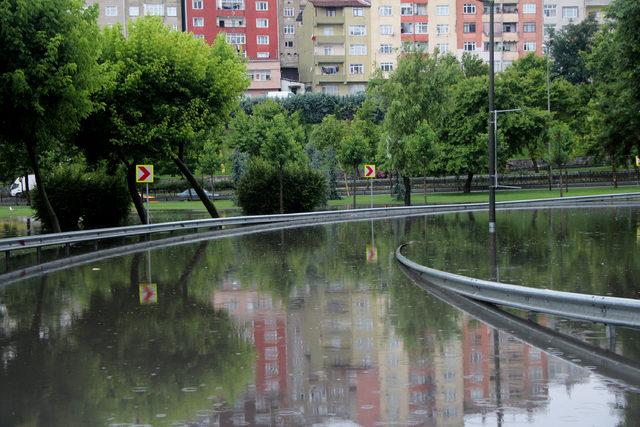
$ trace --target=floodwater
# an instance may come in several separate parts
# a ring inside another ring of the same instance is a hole
[[[629,207],[499,212],[495,269],[487,241],[487,215],[467,213],[314,226],[195,243],[99,261],[0,288],[0,426],[151,425],[293,425],[558,426],[636,426],[640,415],[640,332],[633,330],[513,311],[510,326],[490,316],[489,310],[474,310],[459,301],[435,296],[415,285],[400,270],[392,254],[400,243],[412,241],[405,254],[423,264],[485,279],[496,273],[501,281],[540,287],[638,298],[640,270],[640,209]],[[516,324],[537,321],[539,331],[528,336]],[[582,351],[565,343],[578,339],[587,350]]]

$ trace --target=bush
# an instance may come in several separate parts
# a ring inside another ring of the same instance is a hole
[[[238,205],[242,207],[246,214],[272,214],[279,213],[279,185],[277,169],[263,160],[256,159],[250,162],[246,171],[241,178],[238,184],[236,193]],[[294,166],[285,168],[283,180],[284,196],[284,207],[285,213],[304,212],[312,211],[317,207],[326,204],[326,183],[324,175],[307,167]]]
[[[128,217],[131,205],[125,179],[121,173],[109,174],[105,171],[87,172],[79,166],[64,168],[59,168],[46,177],[46,188],[49,199],[57,215],[62,231],[70,231],[77,230],[81,227],[85,229],[115,226],[124,224]],[[37,186],[32,196],[32,205],[36,212],[36,218],[42,221],[45,228],[52,229]]]

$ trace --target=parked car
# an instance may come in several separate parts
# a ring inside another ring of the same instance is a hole
[[[187,200],[198,199],[198,196],[195,190],[196,189],[191,188],[183,191],[177,194],[177,197],[181,200]],[[216,197],[220,197],[218,193],[213,194],[204,188],[203,190],[208,198],[212,199]]]
[[[20,196],[26,191],[27,187],[25,180],[25,177],[20,177],[16,179],[10,187],[10,193],[12,197]],[[36,186],[35,175],[32,174],[28,176],[29,190],[33,190]]]

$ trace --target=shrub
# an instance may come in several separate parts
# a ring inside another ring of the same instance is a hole
[[[127,219],[130,209],[130,200],[124,176],[120,173],[110,174],[103,170],[90,173],[78,166],[57,169],[46,177],[46,188],[49,199],[57,215],[62,231],[78,230],[81,226],[85,229],[123,225]],[[32,199],[32,205],[36,212],[35,217],[42,221],[45,228],[51,229],[39,191],[36,186]]]
[[[279,185],[277,169],[263,160],[257,159],[251,161],[238,184],[236,193],[238,205],[242,207],[246,214],[272,214],[279,213]],[[312,211],[317,207],[326,203],[326,185],[325,178],[322,174],[307,167],[292,166],[285,168],[283,180],[284,196],[284,207],[285,213],[304,212]]]

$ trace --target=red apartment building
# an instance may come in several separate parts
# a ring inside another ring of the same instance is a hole
[[[247,70],[251,83],[248,92],[249,96],[257,96],[264,95],[270,91],[280,91],[280,79],[278,13],[278,5],[277,0],[184,0],[185,19],[187,31],[193,33],[195,37],[203,38],[209,43],[213,42],[220,32],[225,34],[227,42],[235,46],[238,51],[248,59]]]

